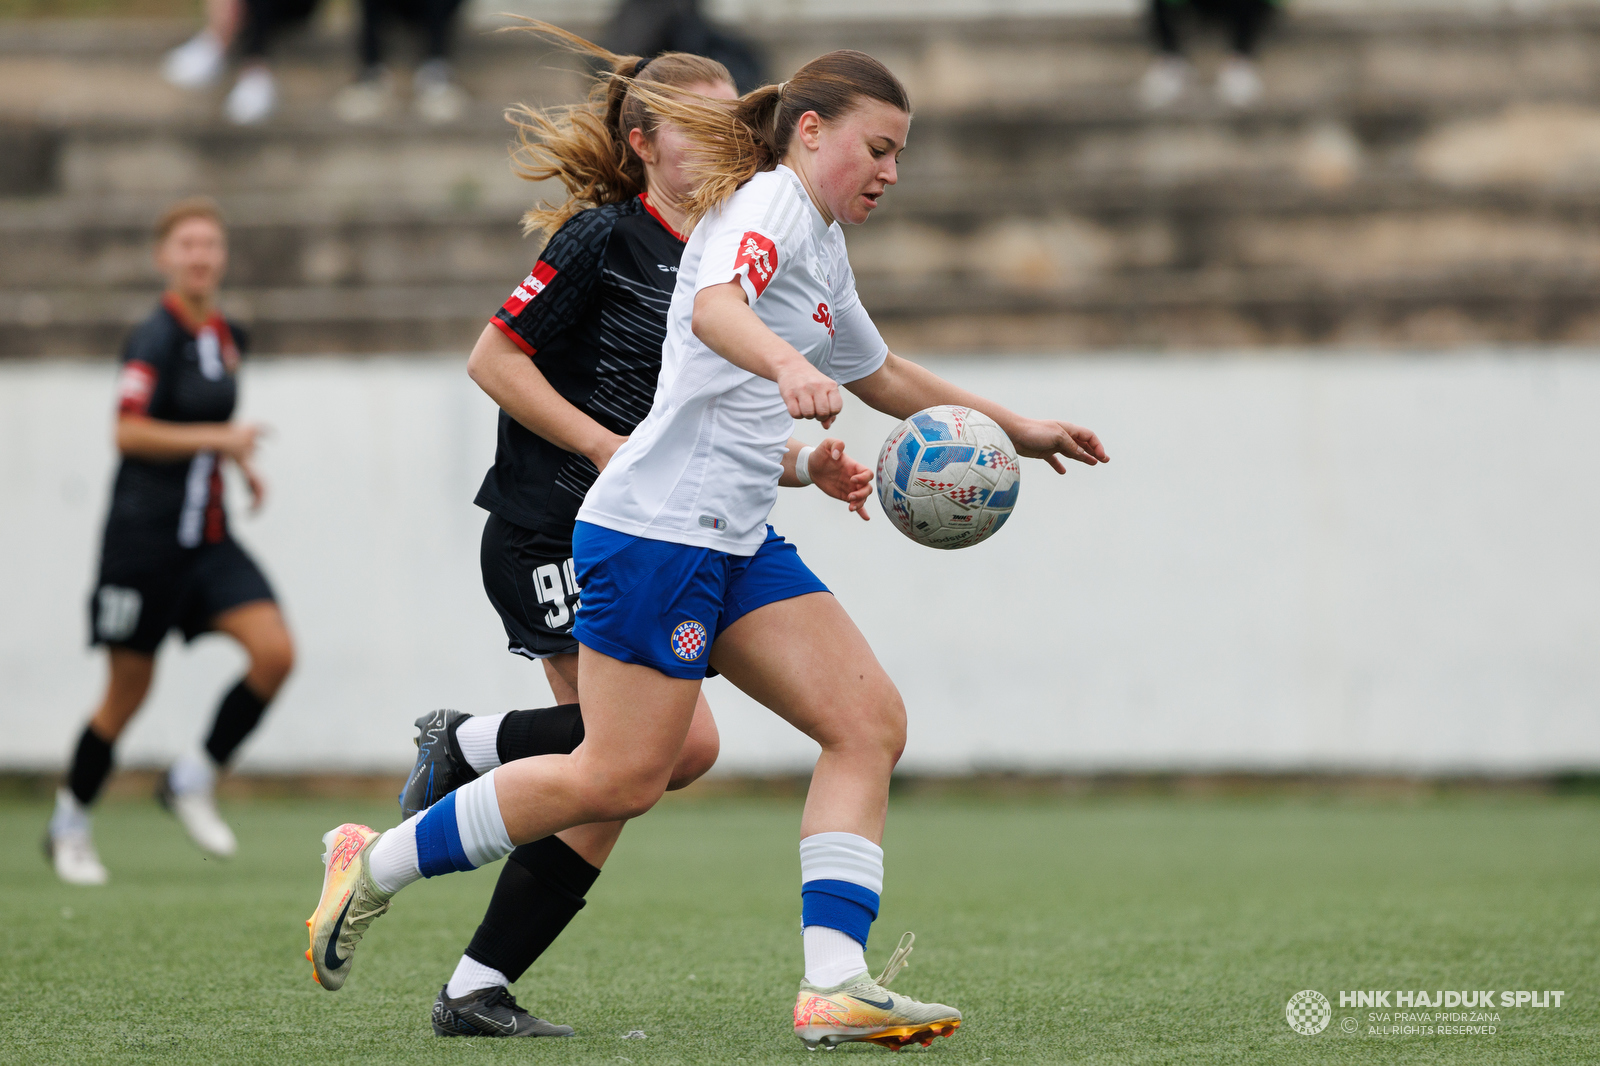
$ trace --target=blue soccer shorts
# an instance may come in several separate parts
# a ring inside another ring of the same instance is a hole
[[[581,594],[573,635],[581,643],[618,660],[650,667],[675,678],[698,679],[707,676],[709,653],[716,636],[743,616],[767,604],[810,593],[830,591],[803,563],[796,549],[768,526],[766,540],[753,556],[737,556],[712,549],[636,537],[579,520],[573,532],[573,558]]]

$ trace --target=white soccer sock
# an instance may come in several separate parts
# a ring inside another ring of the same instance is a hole
[[[474,869],[500,859],[514,850],[498,808],[494,770],[447,795],[435,805],[381,835],[368,860],[371,877],[379,889],[392,894],[421,877]]]
[[[506,975],[463,954],[445,989],[445,994],[448,998],[457,999],[474,991],[499,986],[509,986],[510,980]]]
[[[90,819],[86,809],[79,803],[74,795],[69,789],[62,787],[57,790],[55,807],[49,825],[49,832],[53,836],[76,832],[87,833],[90,827]]]
[[[867,915],[875,913],[883,884],[883,852],[880,846],[854,833],[824,832],[800,840],[801,873],[803,900],[809,887],[838,881],[852,887],[854,904],[843,904],[846,914],[856,915],[844,924],[847,929],[859,922],[861,939],[865,939],[869,921]],[[834,987],[867,971],[863,945],[855,936],[831,925],[811,924],[803,928],[806,981],[819,989]],[[835,886],[830,895],[838,896],[843,886]],[[803,908],[803,915],[812,908],[808,902]],[[833,918],[846,916],[835,910]]]
[[[416,826],[423,815],[419,814],[384,832],[372,847],[368,860],[370,877],[380,890],[391,894],[421,878],[417,851]]]
[[[463,721],[457,726],[455,735],[458,747],[474,772],[482,774],[501,766],[497,746],[498,729],[506,715],[502,713],[484,716],[473,716]]]
[[[862,945],[846,933],[824,926],[808,926],[803,931],[805,966],[805,980],[816,988],[831,988],[863,973],[867,968]]]
[[[168,772],[168,785],[175,795],[186,795],[213,792],[217,772],[209,759],[192,754],[182,757],[172,764]]]

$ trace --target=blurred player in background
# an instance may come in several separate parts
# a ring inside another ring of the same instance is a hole
[[[259,508],[264,488],[250,462],[261,427],[232,420],[244,336],[217,310],[216,294],[228,260],[223,219],[214,204],[198,197],[172,205],[158,222],[156,261],[168,284],[158,308],[129,336],[122,358],[115,440],[122,459],[115,479],[96,585],[89,604],[91,642],[108,648],[109,678],[104,697],[80,737],[47,834],[46,848],[61,879],[76,884],[102,884],[108,879],[92,842],[88,812],[112,768],[114,743],[144,701],[152,680],[156,651],[170,629],[181,630],[187,640],[214,630],[238,640],[250,658],[247,673],[222,696],[203,753],[180,758],[164,776],[158,795],[202,849],[222,857],[235,853],[235,837],[215,809],[214,779],[258,722],[293,666],[293,644],[271,588],[258,566],[231,535],[224,505],[223,467],[230,461],[241,471]]]
[[[955,1032],[961,1012],[886,991],[910,946],[897,950],[876,981],[866,969],[864,949],[883,886],[883,836],[891,773],[905,742],[905,710],[895,687],[842,607],[766,521],[789,467],[794,417],[833,422],[844,382],[868,405],[899,419],[938,403],[975,407],[999,422],[1023,455],[1045,459],[1060,473],[1066,457],[1092,465],[1108,458],[1093,432],[1061,422],[1023,418],[891,354],[858,299],[839,223],[862,223],[896,176],[911,117],[905,88],[882,64],[860,52],[839,51],[812,61],[786,83],[758,89],[730,108],[635,82],[629,91],[686,138],[693,189],[683,206],[690,222],[703,217],[687,242],[669,310],[661,373],[650,413],[608,461],[585,498],[572,534],[575,568],[584,603],[576,621],[585,739],[576,752],[504,763],[387,833],[347,823],[327,833],[324,891],[311,920],[311,958],[324,985],[344,982],[358,941],[399,890],[425,876],[475,868],[571,826],[636,816],[652,808],[669,782],[696,720],[708,664],[821,745],[801,826],[802,917],[805,973],[794,1007],[794,1032],[810,1047],[861,1039],[898,1047]]]
[[[715,61],[674,52],[652,59],[613,55],[553,27],[538,28],[607,64],[586,107],[546,113],[524,107],[511,112],[520,134],[518,173],[531,182],[559,178],[569,194],[563,204],[528,212],[524,230],[552,233],[534,268],[485,328],[468,362],[469,374],[500,406],[496,459],[475,501],[488,511],[480,555],[485,590],[504,623],[510,652],[541,662],[559,707],[474,717],[444,710],[419,718],[419,761],[400,800],[404,817],[426,809],[455,788],[518,758],[571,751],[584,737],[577,690],[577,643],[572,634],[579,596],[572,561],[572,533],[579,507],[600,469],[651,409],[684,238],[684,203],[692,189],[684,166],[682,138],[645,108],[626,79],[730,101],[737,98],[729,73]],[[440,1035],[509,1036],[569,1035],[572,1029],[536,1019],[508,991],[581,908],[624,824],[615,821],[572,828],[512,851],[480,927],[433,1007],[433,1026]],[[816,484],[860,511],[868,491],[870,470],[845,458],[841,441],[831,440],[814,450],[791,440],[785,460],[790,485]],[[715,723],[703,695],[667,788],[683,787],[712,767],[719,749]]]

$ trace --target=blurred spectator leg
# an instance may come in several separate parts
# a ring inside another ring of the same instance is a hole
[[[422,120],[435,124],[453,122],[462,115],[470,99],[453,79],[449,57],[455,18],[462,0],[416,0],[425,44],[425,57],[413,76],[413,104],[415,112]]]
[[[360,71],[356,81],[339,92],[333,102],[335,114],[344,121],[355,124],[374,122],[386,115],[393,105],[390,83],[384,64],[384,34],[392,0],[362,0],[360,25],[357,40]]]
[[[168,82],[180,88],[199,89],[213,84],[221,74],[226,64],[227,51],[232,44],[241,18],[242,0],[206,0],[206,26],[191,39],[168,53],[163,64],[163,74]]]
[[[243,64],[237,81],[224,103],[224,112],[228,120],[238,125],[252,125],[265,121],[276,109],[278,98],[277,84],[268,64],[268,49],[273,40],[284,28],[307,19],[315,9],[317,0],[244,0],[244,20],[241,37],[241,57]]]
[[[1182,54],[1182,44],[1177,23],[1184,0],[1148,0],[1149,22],[1158,54],[1139,84],[1139,100],[1147,109],[1163,109],[1175,103],[1185,94],[1192,78],[1192,67]]]
[[[1219,71],[1216,87],[1217,94],[1224,103],[1235,108],[1248,107],[1258,103],[1265,90],[1253,59],[1260,36],[1272,14],[1273,4],[1268,0],[1227,0],[1228,9],[1225,13],[1228,20],[1231,54]]]

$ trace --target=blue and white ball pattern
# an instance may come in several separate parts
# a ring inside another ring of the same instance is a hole
[[[1015,449],[1006,432],[981,412],[958,406],[939,406],[920,411],[901,423],[886,439],[877,468],[878,496],[891,521],[907,536],[920,544],[939,549],[963,548],[982,542],[1001,528],[1014,508],[1020,487],[1020,472]]]

